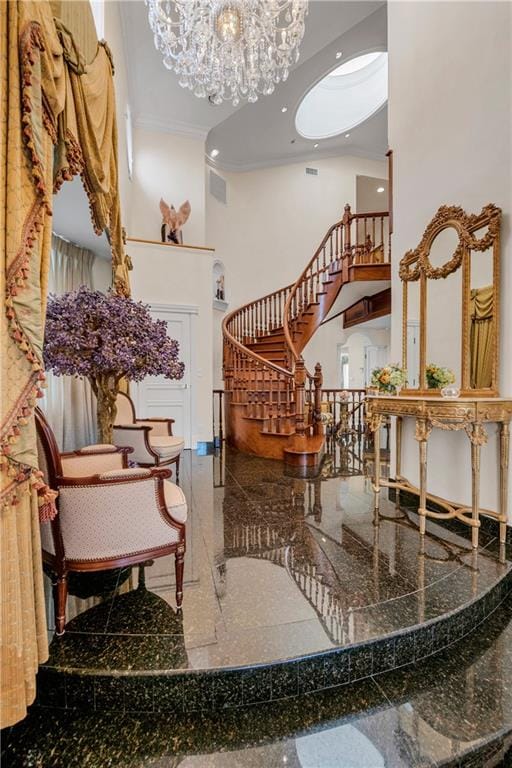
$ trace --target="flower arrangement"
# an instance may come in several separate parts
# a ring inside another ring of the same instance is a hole
[[[106,295],[81,285],[80,289],[58,296],[50,296],[47,310],[44,346],[45,367],[58,376],[71,375],[88,378],[97,399],[97,419],[99,441],[105,443],[112,443],[112,428],[116,414],[116,400],[121,379],[139,381],[148,376],[161,375],[170,379],[182,379],[185,365],[178,359],[179,344],[167,336],[166,322],[151,318],[148,306],[111,292]]]
[[[407,381],[407,371],[397,364],[389,364],[381,368],[375,368],[372,372],[371,385],[378,388],[380,392],[396,393]]]
[[[455,375],[453,371],[446,367],[442,367],[431,363],[427,365],[426,372],[426,376],[427,384],[429,389],[440,389],[455,382]]]

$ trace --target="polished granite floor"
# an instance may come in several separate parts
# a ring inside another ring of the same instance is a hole
[[[188,451],[182,460],[181,482],[189,503],[183,616],[175,613],[173,557],[161,558],[144,567],[73,579],[68,608],[69,623],[65,637],[51,642],[51,656],[45,668],[91,673],[182,670],[235,667],[298,657],[371,639],[433,619],[481,595],[511,568],[492,538],[483,534],[481,550],[472,553],[469,539],[441,524],[428,521],[428,534],[421,542],[414,514],[384,499],[378,519],[374,516],[370,482],[361,472],[367,453],[340,448],[325,461],[319,478],[307,480],[289,476],[280,462],[250,457],[228,449],[221,454],[200,456]],[[52,632],[52,607],[48,589],[48,613]]]
[[[391,768],[425,768],[429,766],[457,768],[493,768],[512,765],[512,600],[508,600],[477,631],[439,656],[424,663],[369,679],[347,687],[304,696],[300,698],[215,714],[139,715],[71,711],[34,708],[24,722],[2,734],[2,768],[200,768]]]
[[[370,484],[361,472],[368,462],[362,449],[358,454],[338,448],[325,462],[320,476],[309,481],[288,476],[280,463],[250,458],[229,450],[215,456],[186,455],[181,479],[190,507],[183,617],[175,615],[173,558],[162,558],[143,568],[129,569],[73,580],[67,633],[61,641],[52,640],[49,666],[81,673],[193,670],[289,658],[349,644],[423,622],[477,597],[511,568],[492,535],[482,535],[480,551],[473,553],[464,531],[429,521],[427,537],[421,542],[414,513],[383,499],[380,518],[374,517]],[[169,701],[168,712],[103,711],[33,707],[24,722],[2,734],[2,766],[9,768],[273,768],[424,768],[428,766],[487,768],[512,765],[512,598],[508,599],[474,632],[430,659],[338,688],[240,708],[197,712],[184,701]]]

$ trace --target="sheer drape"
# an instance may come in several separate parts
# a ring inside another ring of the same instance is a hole
[[[471,318],[470,350],[471,366],[471,387],[477,389],[490,388],[492,383],[493,320],[493,300],[494,290],[493,285],[471,290],[471,304],[470,308]]]
[[[48,385],[43,405],[59,445],[62,451],[73,450],[94,443],[96,439],[96,401],[88,380],[68,376],[58,376],[48,373],[47,381]],[[92,252],[53,235],[49,281],[49,293],[60,295],[84,285],[93,288],[92,268],[96,257]]]

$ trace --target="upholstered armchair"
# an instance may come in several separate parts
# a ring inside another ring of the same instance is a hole
[[[133,402],[129,396],[123,393],[119,393],[116,400],[117,414],[113,431],[114,441],[120,445],[126,445],[133,448],[132,459],[143,467],[160,466],[166,466],[173,463],[176,465],[176,482],[179,482],[180,455],[184,447],[184,441],[182,437],[173,436],[172,431],[173,419],[161,418],[137,419]]]
[[[56,635],[64,634],[66,621],[67,577],[69,571],[87,572],[120,568],[170,554],[175,554],[176,574],[176,602],[179,611],[182,604],[187,503],[182,490],[167,479],[172,475],[169,469],[127,468],[127,456],[132,450],[108,445],[92,446],[72,453],[60,454],[53,433],[39,408],[36,412],[39,464],[48,485],[58,492],[57,503],[58,514],[52,521],[40,524],[43,559],[54,575],[54,594]]]

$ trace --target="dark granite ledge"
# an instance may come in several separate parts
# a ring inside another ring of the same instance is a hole
[[[154,671],[134,670],[127,673],[91,674],[81,669],[60,671],[43,665],[39,671],[37,705],[71,709],[79,708],[116,711],[166,712],[171,698],[173,710],[181,703],[182,711],[215,711],[248,706],[256,702],[286,699],[359,681],[432,657],[473,633],[482,623],[486,621],[512,590],[512,571],[474,601],[441,617],[403,631],[373,641],[274,664],[219,670],[192,670],[188,671],[166,670]]]
[[[303,736],[320,747],[318,754],[326,755],[322,742],[333,747],[346,725],[368,739],[380,755],[388,755],[387,765],[398,768],[494,768],[510,766],[512,735],[512,711],[509,704],[512,674],[512,601],[509,597],[478,631],[466,636],[428,664],[419,663],[398,672],[389,672],[376,679],[371,677],[344,688],[341,696],[338,687],[269,703],[257,703],[245,708],[227,707],[220,718],[213,709],[197,711],[173,689],[167,689],[167,707],[155,714],[147,710],[147,692],[135,686],[125,693],[133,700],[124,713],[32,708],[27,720],[2,734],[2,766],[9,768],[40,766],[47,768],[140,768],[152,765],[178,766],[186,756],[189,768],[212,768],[224,765],[251,768],[257,765],[273,768],[286,762]],[[353,757],[350,740],[344,747],[345,761],[332,762],[328,764],[367,768],[374,765]],[[103,691],[103,703],[115,704],[118,693],[115,685]],[[203,692],[200,687],[181,693],[199,701]],[[230,693],[222,685],[217,692],[222,699]],[[249,691],[254,681],[247,676],[245,685]],[[423,725],[418,729],[408,728],[418,722]],[[293,685],[293,676],[282,683]],[[319,757],[315,765],[324,767]],[[289,760],[294,767],[302,764]]]

